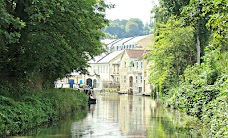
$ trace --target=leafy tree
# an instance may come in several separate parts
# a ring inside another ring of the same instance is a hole
[[[120,38],[125,37],[125,26],[127,21],[125,20],[113,20],[115,21],[110,21],[110,25],[104,29],[104,33],[105,31],[106,33],[111,35],[111,38],[116,38],[116,37]]]
[[[188,5],[190,1],[191,0],[171,0],[173,1],[167,0],[164,0],[160,1],[160,3],[162,8],[163,6],[170,15],[181,16],[181,14],[183,7]]]
[[[212,31],[211,44],[216,47],[220,47],[222,51],[222,52],[227,51],[228,51],[228,36],[227,38],[228,30],[228,24],[227,20],[228,16],[227,14],[228,12],[228,8],[227,1],[221,0],[212,1],[214,0],[207,0],[209,1],[204,1],[203,0],[202,5],[204,5],[202,9],[202,15],[203,17],[208,15],[209,13],[209,19],[206,25],[208,28],[209,29]]]
[[[208,44],[208,40],[210,36],[210,31],[206,28],[206,24],[208,20],[208,15],[202,16],[202,8],[205,6],[200,2],[202,1],[194,0],[190,0],[190,1],[189,5],[185,6],[182,11],[182,15],[184,16],[185,22],[188,25],[192,25],[195,29],[196,40],[197,56],[197,63],[200,63],[201,57],[202,56],[204,55],[204,49]]]
[[[153,24],[148,25],[150,24],[146,23],[143,30],[143,34],[150,34],[151,32],[150,27],[151,26],[149,25],[153,26]]]
[[[85,68],[88,59],[99,54],[104,50],[99,40],[103,34],[101,30],[108,22],[105,18],[105,9],[109,7],[103,0],[98,1],[96,0],[79,1],[55,0],[45,1],[47,0],[29,0],[13,1],[3,0],[0,4],[1,15],[0,22],[1,51],[0,62],[1,79],[2,78],[9,81],[15,80],[20,82],[29,83],[29,85],[40,87],[49,86],[58,78],[64,77],[66,74],[79,67]]]
[[[139,19],[135,18],[131,18],[130,21],[129,19],[126,25],[126,28],[125,29],[128,37],[137,36],[142,34],[144,25],[143,26],[143,22]]]
[[[145,27],[143,23],[140,19],[136,18],[132,18],[128,20],[122,19],[124,20],[120,20],[118,19],[111,21],[113,20],[111,20],[109,25],[103,29],[103,31],[106,35],[106,37],[111,39],[116,38],[122,38],[135,36],[139,36],[148,34],[153,26],[145,25]]]
[[[129,21],[128,23],[127,21],[126,29],[127,37],[129,37],[136,36],[139,32],[139,28],[137,23],[135,22],[133,22]]]
[[[151,60],[153,64],[151,68],[150,82],[155,85],[160,87],[160,90],[164,91],[162,90],[175,86],[173,85],[178,85],[180,75],[182,75],[183,74],[186,67],[195,63],[194,34],[194,29],[191,27],[182,27],[181,25],[182,21],[180,20],[176,20],[174,16],[173,18],[168,19],[170,20],[165,24],[161,23],[157,25],[160,26],[160,35],[155,37],[155,39],[156,43],[151,52],[151,57],[150,55],[149,60]]]

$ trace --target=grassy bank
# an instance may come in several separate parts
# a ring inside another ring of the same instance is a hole
[[[73,112],[77,112],[86,108],[87,106],[87,96],[84,94],[74,90],[66,89],[53,89],[40,92],[32,92],[15,99],[7,97],[0,95],[0,136],[3,137],[9,135],[11,135],[22,132],[40,125],[45,123],[64,118],[65,115]]]

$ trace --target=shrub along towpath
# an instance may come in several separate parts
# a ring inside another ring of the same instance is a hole
[[[47,90],[39,92],[32,92],[28,94],[24,95],[19,98],[15,99],[7,97],[0,95],[0,137],[5,137],[10,135],[14,135],[21,132],[31,129],[43,124],[62,119],[65,115],[70,114],[75,112],[79,112],[87,108],[87,96],[83,93],[74,90],[68,89],[50,89],[52,90]]]

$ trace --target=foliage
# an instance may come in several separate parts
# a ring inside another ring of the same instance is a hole
[[[194,35],[193,28],[191,27],[182,27],[181,24],[181,20],[178,20],[173,17],[168,20],[166,24],[157,24],[157,27],[160,28],[158,34],[159,32],[159,36],[156,36],[155,39],[156,43],[151,52],[152,57],[151,55],[148,59],[155,63],[153,65],[151,68],[150,82],[153,84],[158,85],[163,85],[159,87],[161,87],[164,89],[177,84],[179,80],[179,75],[182,75],[184,71],[187,66],[193,64],[195,61],[195,52],[194,47],[195,49],[194,40]]]
[[[128,21],[123,19],[123,20],[116,19],[118,20],[110,20],[109,26],[105,27],[103,30],[103,31],[106,35],[107,38],[121,38],[125,37],[126,31],[125,32],[125,27],[127,22]]]
[[[44,123],[49,122],[63,118],[68,114],[73,112],[77,112],[86,108],[87,104],[87,97],[84,93],[80,93],[79,91],[70,90],[66,89],[53,89],[53,90],[38,92],[34,92],[14,100],[15,99],[4,97],[6,96],[0,96],[0,104],[1,102],[0,109],[1,109],[0,116],[0,136],[4,136],[11,135],[33,128]]]
[[[136,36],[138,35],[142,35],[143,30],[144,28],[142,27],[144,27],[143,23],[140,19],[134,18],[132,18],[128,20],[125,27],[126,32],[128,35],[128,37]]]
[[[187,5],[189,4],[190,0],[183,0],[185,1],[181,0],[172,0],[174,1],[166,0],[162,0],[161,2],[160,0],[161,7],[164,7],[169,14],[180,16],[181,14],[182,8]]]
[[[228,50],[227,48],[228,40],[228,21],[227,23],[228,14],[227,16],[228,8],[227,1],[221,0],[215,0],[217,1],[211,0],[207,0],[209,1],[204,1],[201,3],[205,6],[202,9],[203,13],[201,14],[204,16],[208,14],[210,14],[209,17],[209,19],[206,25],[209,29],[213,31],[211,43],[214,47],[220,47],[222,50],[222,52]]]
[[[73,69],[77,69],[80,67],[83,71],[87,64],[87,60],[99,54],[104,51],[103,47],[99,40],[103,34],[101,30],[108,22],[104,17],[105,9],[110,7],[103,2],[105,1],[89,0],[85,1],[81,0],[77,1],[57,0],[48,1],[44,0],[39,1],[35,0],[30,1],[26,0],[19,1],[13,0],[12,1],[4,0],[0,2],[1,11],[0,14],[0,47],[1,51],[0,55],[0,77],[12,83],[12,80],[19,81],[22,83],[28,83],[28,87],[34,85],[41,88],[50,86],[58,78],[62,78]]]
[[[152,25],[146,24],[144,25],[142,21],[140,19],[136,18],[132,18],[128,20],[122,19],[124,20],[115,19],[117,20],[111,20],[109,25],[103,29],[103,31],[106,35],[106,37],[111,39],[116,38],[122,38],[138,36],[149,34],[151,30],[151,26],[153,27]]]
[[[228,32],[227,23],[227,1],[221,0],[210,0],[206,1],[196,0],[182,1],[176,0],[172,1],[164,0],[160,0],[160,7],[156,7],[154,10],[155,14],[155,45],[150,57],[152,64],[150,79],[151,83],[155,85],[155,92],[160,92],[160,95],[167,105],[171,107],[176,108],[192,116],[198,117],[202,122],[205,128],[209,129],[207,133],[208,137],[227,137],[228,124],[227,117],[227,88],[228,60],[227,49],[228,43],[227,30]],[[178,49],[189,49],[194,53],[192,58],[188,58],[182,56],[181,60],[186,60],[185,65],[181,62],[181,67],[185,67],[181,71],[176,68],[178,64],[172,64],[175,63],[179,63],[179,58],[174,58],[176,54],[181,55],[187,52],[183,50],[176,52],[173,51],[173,45],[177,46]],[[187,47],[185,39],[189,37],[185,33],[190,34],[194,34],[188,42],[192,47]],[[178,29],[182,28],[182,33],[178,33]],[[194,43],[196,43],[197,47],[193,48]],[[193,64],[197,58],[197,64]],[[174,23],[178,21],[178,25]],[[187,29],[191,27],[191,31]],[[196,52],[198,56],[194,55]]]
[[[201,119],[205,127],[209,127],[210,131],[206,132],[208,136],[217,137],[226,136],[228,135],[226,132],[228,124],[227,115],[226,117],[228,104],[227,101],[228,96],[227,93],[227,86],[228,79],[227,74],[227,70],[222,69],[223,64],[227,62],[227,59],[220,59],[221,55],[224,55],[217,49],[215,50],[208,50],[204,57],[204,61],[201,65],[197,64],[192,67],[189,67],[186,69],[181,82],[179,86],[170,90],[168,95],[165,97],[163,97],[168,105],[174,108],[178,108],[178,109],[183,111],[190,115],[195,116]]]

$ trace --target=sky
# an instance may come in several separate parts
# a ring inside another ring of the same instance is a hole
[[[105,0],[109,3],[115,4],[116,6],[115,8],[110,10],[108,9],[106,12],[106,18],[111,20],[120,19],[122,20],[123,19],[138,18],[142,20],[144,24],[150,22],[150,13],[152,9],[158,2],[158,0]]]

